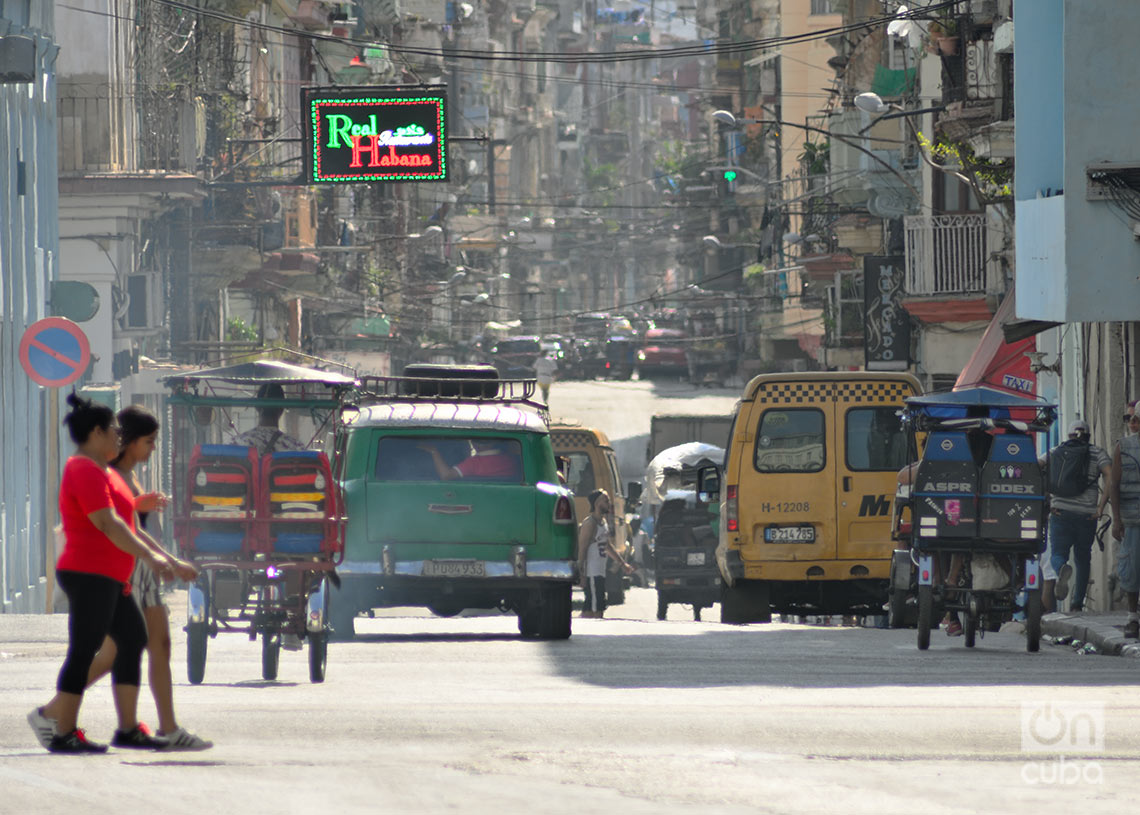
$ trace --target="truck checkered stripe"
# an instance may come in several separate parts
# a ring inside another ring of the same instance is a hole
[[[571,431],[556,429],[552,429],[550,433],[552,445],[557,449],[571,449],[575,448],[588,447],[596,443],[594,436],[590,433],[581,431]]]
[[[866,403],[901,404],[906,397],[913,395],[910,385],[903,382],[871,382],[776,382],[761,386],[757,392],[757,400],[769,403],[799,404],[823,401],[836,401],[846,403]]]

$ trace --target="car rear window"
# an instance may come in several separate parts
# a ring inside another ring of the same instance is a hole
[[[569,460],[569,470],[567,480],[567,486],[573,491],[576,496],[587,497],[596,487],[596,481],[593,466],[589,454],[584,452],[560,453]]]
[[[373,478],[379,481],[404,481],[431,482],[443,480],[432,452],[437,450],[443,467],[455,469],[458,480],[492,483],[522,483],[523,473],[521,445],[517,439],[478,437],[430,437],[384,436],[379,441]]]
[[[779,409],[767,409],[761,418],[757,435],[754,459],[755,469],[760,472],[817,472],[823,469],[825,464],[825,419],[822,411],[818,409]]]
[[[884,471],[897,472],[907,464],[907,440],[898,415],[899,407],[854,408],[846,412],[846,459],[848,469],[852,471]]]

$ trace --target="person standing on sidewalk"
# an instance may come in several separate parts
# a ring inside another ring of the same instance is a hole
[[[1140,612],[1137,607],[1140,596],[1140,431],[1139,422],[1134,415],[1130,424],[1133,432],[1121,438],[1115,446],[1112,461],[1112,477],[1113,537],[1120,542],[1117,561],[1117,573],[1127,601],[1129,617],[1124,630],[1125,637],[1135,639],[1140,638]]]
[[[160,582],[156,574],[142,559],[138,559],[131,580],[131,593],[142,608],[147,630],[148,678],[159,719],[159,729],[156,735],[169,741],[168,750],[205,750],[213,744],[189,732],[179,725],[174,712],[169,611],[163,601]],[[133,404],[120,411],[117,416],[120,425],[119,453],[111,463],[135,495],[139,536],[158,546],[148,527],[149,514],[164,508],[168,499],[160,493],[143,493],[133,468],[148,461],[155,448],[159,427],[159,421],[149,410]],[[117,651],[114,641],[108,636],[92,664],[88,676],[88,687],[111,670]]]
[[[1070,611],[1083,610],[1089,580],[1092,548],[1095,539],[1097,519],[1101,516],[1112,486],[1112,460],[1104,449],[1090,442],[1090,426],[1083,420],[1076,420],[1069,427],[1068,440],[1049,451],[1046,457],[1049,470],[1050,514],[1048,527],[1050,564],[1056,575],[1056,581],[1045,580],[1043,601],[1047,610],[1054,610],[1056,603],[1065,599],[1069,590],[1069,581],[1073,578],[1073,594]],[[1098,485],[1101,476],[1105,481],[1105,490],[1101,497]],[[1075,570],[1069,563],[1070,553],[1075,564]]]
[[[118,430],[113,410],[72,393],[67,400],[71,408],[64,421],[78,450],[65,464],[58,496],[65,543],[56,565],[57,583],[69,599],[68,650],[57,681],[57,694],[47,705],[33,709],[27,718],[41,745],[52,752],[69,753],[106,752],[107,745],[89,741],[76,724],[91,664],[107,635],[115,641],[117,651],[112,670],[112,689],[119,724],[111,743],[120,748],[157,749],[169,746],[167,740],[153,737],[136,719],[142,655],[148,637],[141,609],[130,596],[130,578],[137,558],[142,558],[155,573],[167,579],[176,575],[188,580],[197,576],[196,569],[135,534],[135,501],[132,491],[108,463],[119,453]]]

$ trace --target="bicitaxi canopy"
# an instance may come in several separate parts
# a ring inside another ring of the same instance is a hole
[[[663,504],[667,493],[671,490],[688,488],[694,490],[696,472],[700,467],[723,464],[725,452],[724,448],[701,442],[691,442],[662,450],[647,466],[642,501],[650,506]],[[689,487],[684,486],[689,482],[694,482]]]

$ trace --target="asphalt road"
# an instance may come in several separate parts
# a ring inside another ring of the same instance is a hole
[[[937,632],[929,652],[917,652],[912,631],[777,624],[744,627],[692,622],[686,608],[671,607],[669,621],[656,622],[654,591],[637,590],[605,620],[576,620],[570,641],[549,643],[519,640],[514,618],[492,615],[440,619],[401,609],[358,623],[358,641],[330,646],[327,682],[311,686],[304,653],[282,653],[279,682],[261,681],[259,645],[233,633],[212,640],[204,685],[185,683],[181,593],[174,595],[176,700],[183,724],[218,742],[214,750],[192,754],[115,753],[89,757],[51,756],[37,747],[22,717],[46,697],[65,649],[64,617],[0,617],[0,813],[243,812],[443,812],[800,813],[1125,812],[1140,802],[1140,710],[1135,686],[1140,664],[1130,659],[1076,655],[1067,647],[1044,646],[1040,654],[1027,654],[1019,633],[988,634],[973,651]],[[1045,732],[1077,740],[1064,759],[1027,750],[1042,742],[1036,730],[1026,742],[1022,710],[1044,714]],[[91,690],[82,718],[93,737],[108,737],[115,721],[105,684]],[[1073,727],[1090,706],[1103,743]],[[153,720],[153,708],[144,688],[142,718]]]
[[[627,480],[641,480],[644,475],[651,417],[656,413],[711,415],[730,415],[744,388],[711,388],[694,386],[673,378],[639,381],[558,381],[552,387],[550,397],[552,419],[574,419],[603,430],[614,446],[623,478]]]

